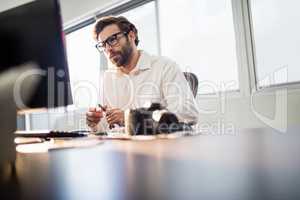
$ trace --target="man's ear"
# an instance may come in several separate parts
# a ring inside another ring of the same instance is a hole
[[[132,31],[131,30],[128,34],[129,38],[134,42],[136,38],[136,36],[134,32]]]

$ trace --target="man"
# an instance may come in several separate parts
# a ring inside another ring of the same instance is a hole
[[[133,109],[141,107],[150,102],[160,103],[170,111],[176,114],[180,121],[192,123],[197,123],[198,117],[198,110],[190,88],[183,74],[180,70],[176,63],[166,58],[157,56],[152,56],[144,51],[136,49],[139,42],[137,28],[124,17],[118,17],[108,16],[97,21],[94,27],[94,39],[98,42],[96,46],[100,51],[104,52],[109,62],[109,68],[104,74],[101,80],[103,81],[101,98],[103,96],[102,108],[94,107],[89,109],[87,113],[87,124],[95,131],[106,128],[115,124],[124,125],[124,111],[129,108]]]

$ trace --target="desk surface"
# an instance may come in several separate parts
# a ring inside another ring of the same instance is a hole
[[[168,140],[164,139],[147,141],[126,141],[110,140],[94,147],[59,150],[55,150],[48,153],[34,154],[18,154],[16,164],[16,176],[9,182],[1,186],[3,194],[10,195],[14,198],[31,199],[201,199],[269,199],[300,199],[300,133],[299,128],[292,128],[286,133],[282,134],[269,129],[252,129],[242,130],[233,135],[200,135]]]

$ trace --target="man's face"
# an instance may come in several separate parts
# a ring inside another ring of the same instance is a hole
[[[106,47],[104,51],[107,58],[114,64],[118,67],[124,66],[124,65],[128,64],[132,56],[133,49],[129,39],[127,35],[122,34],[118,34],[117,37],[117,42],[115,45],[111,46],[108,44],[106,44]],[[117,25],[113,24],[112,25],[106,26],[100,33],[98,37],[98,42],[106,41],[108,38],[121,31]]]

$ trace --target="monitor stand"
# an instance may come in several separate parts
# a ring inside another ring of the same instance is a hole
[[[7,166],[7,163],[14,163],[16,156],[16,150],[14,142],[14,133],[16,129],[16,116],[17,110],[22,108],[22,103],[28,101],[35,89],[40,79],[40,75],[38,75],[39,70],[36,65],[31,63],[32,64],[26,64],[16,67],[12,67],[9,69],[0,73],[0,113],[0,175],[3,171],[3,166]]]

